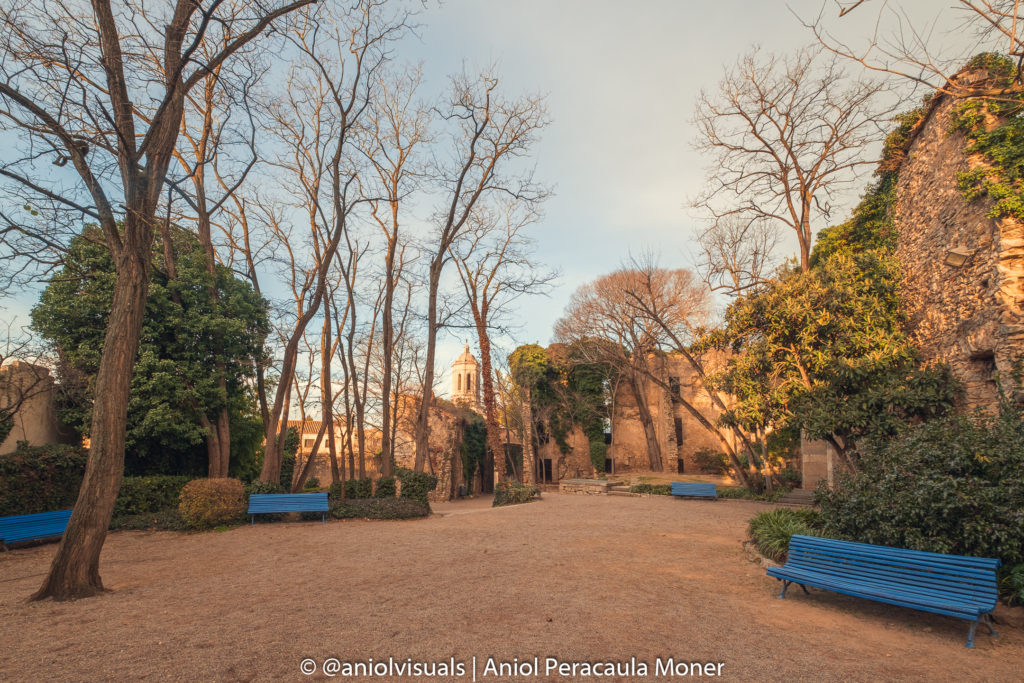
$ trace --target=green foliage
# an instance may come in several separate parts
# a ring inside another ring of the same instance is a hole
[[[279,494],[288,492],[287,488],[276,482],[264,482],[259,480],[255,480],[245,484],[244,488],[244,492],[247,497],[254,494]]]
[[[897,438],[876,445],[861,461],[861,472],[842,476],[836,489],[821,488],[816,492],[826,536],[932,552],[1000,558],[1006,566],[1024,563],[1024,422],[1017,409],[1005,405],[999,415],[949,416],[908,429]]]
[[[368,478],[362,479],[350,479],[345,481],[345,495],[346,499],[357,499],[370,498],[372,495],[372,488],[373,484],[372,479]]]
[[[460,453],[463,469],[463,477],[466,482],[472,482],[477,471],[483,462],[486,455],[486,441],[487,433],[486,424],[483,418],[474,413],[464,418],[463,438],[460,444]]]
[[[296,461],[296,456],[293,454],[282,454],[282,460],[281,471],[279,481],[281,486],[287,489],[290,489]]]
[[[899,270],[894,256],[881,250],[839,250],[822,259],[809,272],[786,272],[754,294],[734,300],[726,313],[727,329],[716,339],[719,346],[733,351],[725,371],[715,378],[720,387],[738,398],[737,405],[724,414],[723,422],[751,429],[774,425],[775,429],[805,430],[810,439],[834,438],[849,445],[869,436],[893,435],[904,422],[944,414],[952,404],[955,387],[947,367],[919,367],[917,353],[903,329],[898,297]]]
[[[332,503],[337,500],[341,500],[342,488],[342,484],[339,480],[339,482],[334,482],[330,485],[328,489],[329,499]]]
[[[701,472],[708,474],[725,474],[730,471],[731,467],[727,454],[708,448],[700,448],[694,452],[693,456],[696,463]]]
[[[596,474],[604,473],[606,470],[606,462],[607,444],[604,443],[603,434],[601,440],[597,441],[589,441],[590,458]]]
[[[1019,605],[1024,604],[1024,563],[1020,563],[1003,568],[1000,577],[1000,591],[1004,599],[1009,605]]]
[[[142,515],[150,514],[177,507],[182,489],[191,478],[187,476],[165,475],[153,475],[140,477],[127,476],[123,478],[114,509],[114,517]]]
[[[778,479],[782,485],[791,489],[799,487],[802,483],[802,474],[800,470],[796,468],[787,466],[777,472]]]
[[[429,505],[423,502],[403,497],[404,498],[376,498],[350,499],[343,501],[338,501],[331,507],[331,515],[337,519],[409,519],[429,516],[431,511]]]
[[[785,489],[777,489],[769,493],[764,492],[763,484],[755,490],[747,487],[725,486],[720,486],[716,488],[718,498],[727,499],[741,499],[774,502],[788,491]]]
[[[191,529],[205,529],[227,524],[233,524],[241,521],[246,510],[244,486],[240,480],[228,478],[195,479],[185,484],[181,491],[178,511],[185,524]]]
[[[394,498],[397,492],[396,485],[396,481],[394,477],[382,477],[377,480],[374,495],[375,498]]]
[[[493,503],[493,507],[527,503],[540,498],[541,492],[540,488],[536,486],[521,484],[517,482],[510,482],[504,481],[495,485]]]
[[[875,174],[882,177],[883,181],[887,179],[891,180],[893,175],[897,172],[905,159],[912,137],[918,126],[922,123],[927,112],[927,107],[933,95],[929,94],[924,100],[921,107],[898,115],[894,119],[898,125],[887,135],[883,145],[881,160]]]
[[[5,410],[0,410],[0,443],[6,440],[7,437],[14,426],[13,414]]]
[[[254,360],[264,357],[264,341],[269,331],[266,302],[225,266],[218,266],[213,277],[206,270],[204,253],[196,237],[184,229],[172,229],[178,280],[168,278],[161,237],[155,239],[152,269],[140,343],[133,371],[126,434],[125,473],[131,475],[162,474],[203,474],[208,470],[205,431],[199,422],[203,413],[213,422],[222,409],[228,408],[232,431],[253,420],[255,403],[246,400],[247,384],[254,374]],[[115,269],[100,229],[89,225],[71,243],[62,269],[50,282],[32,313],[32,326],[58,350],[59,407],[62,420],[83,435],[89,435],[94,387],[113,296]],[[226,395],[219,389],[217,366],[225,368]],[[210,295],[210,289],[216,290],[216,301]]]
[[[0,455],[0,516],[31,514],[71,508],[75,503],[84,472],[88,453],[82,448],[59,444],[50,444],[42,446],[28,446],[27,442],[21,441],[13,452]]]
[[[656,484],[642,483],[640,484],[632,485],[629,492],[636,493],[654,495],[671,495],[671,484]]]
[[[396,477],[401,483],[401,498],[407,498],[429,506],[428,494],[436,488],[438,481],[437,477],[430,474],[418,472],[405,468],[396,468],[395,473]]]
[[[316,477],[309,477],[306,482],[304,486],[305,489],[316,489],[320,487],[320,480]]]
[[[748,533],[760,552],[767,557],[778,562],[784,562],[788,553],[788,545],[792,535],[804,535],[815,536],[822,535],[820,531],[820,518],[816,511],[808,509],[777,508],[772,510],[759,513],[749,521]]]

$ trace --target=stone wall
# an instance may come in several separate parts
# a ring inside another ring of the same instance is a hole
[[[950,133],[951,112],[957,101],[947,96],[937,96],[929,108],[927,118],[908,147],[908,154],[899,171],[894,217],[898,236],[897,252],[903,272],[901,294],[913,338],[925,360],[946,361],[965,386],[964,407],[993,407],[997,404],[996,373],[1008,389],[1013,358],[1024,353],[1024,227],[1012,218],[995,220],[985,216],[993,201],[986,197],[968,203],[956,188],[957,174],[977,167],[984,162],[979,156],[963,154],[967,141],[963,133]]]
[[[693,454],[702,449],[723,450],[718,438],[711,432],[681,404],[673,400],[668,390],[658,383],[647,379],[643,383],[662,454],[663,466],[665,472],[678,472],[681,460],[683,473],[699,473]],[[622,381],[617,389],[612,424],[612,444],[607,456],[613,459],[615,473],[650,470],[647,443],[635,398],[629,385]],[[682,355],[671,354],[664,356],[651,356],[648,361],[655,375],[672,388],[678,383],[680,396],[713,424],[721,414],[701,385],[699,375]],[[716,370],[722,359],[710,356],[703,359],[709,372]]]
[[[12,429],[0,445],[0,453],[9,453],[16,449],[18,441],[25,441],[34,446],[50,443],[74,443],[77,439],[75,433],[60,424],[55,406],[56,388],[48,368],[28,363],[15,361],[0,368],[0,410],[5,410],[20,403],[13,417]]]
[[[552,482],[558,482],[565,479],[575,479],[593,477],[595,473],[590,456],[590,442],[580,426],[575,425],[566,437],[566,441],[569,446],[569,452],[564,454],[553,437],[539,447],[537,459],[540,463],[549,458],[552,462]]]

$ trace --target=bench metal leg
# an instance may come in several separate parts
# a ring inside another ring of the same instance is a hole
[[[994,629],[992,623],[992,618],[990,614],[984,614],[981,618],[983,623],[987,628],[989,632],[992,637],[998,637],[999,635]]]
[[[809,593],[805,586],[803,584],[799,584],[805,595],[809,595]]]
[[[974,637],[976,628],[979,622],[975,621],[970,624],[968,639],[966,645],[967,648],[974,648]]]
[[[788,587],[792,582],[787,580],[783,580],[783,587],[779,595],[779,599],[785,599],[785,594]]]
[[[325,519],[326,513],[322,513],[322,523],[326,524],[325,523]]]
[[[251,519],[251,525],[254,525],[254,515],[250,515]]]

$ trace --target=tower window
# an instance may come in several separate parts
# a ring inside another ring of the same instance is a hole
[[[461,391],[462,387],[462,377],[461,375],[457,375],[457,390]]]
[[[471,391],[472,387],[471,375],[467,373],[466,378],[466,389],[467,391]]]

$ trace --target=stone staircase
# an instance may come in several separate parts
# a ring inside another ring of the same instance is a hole
[[[630,492],[630,486],[618,484],[608,488],[607,494],[613,496],[617,496],[640,497],[641,494]]]
[[[808,506],[813,504],[813,491],[805,489],[793,489],[777,500],[777,503],[792,505]]]

